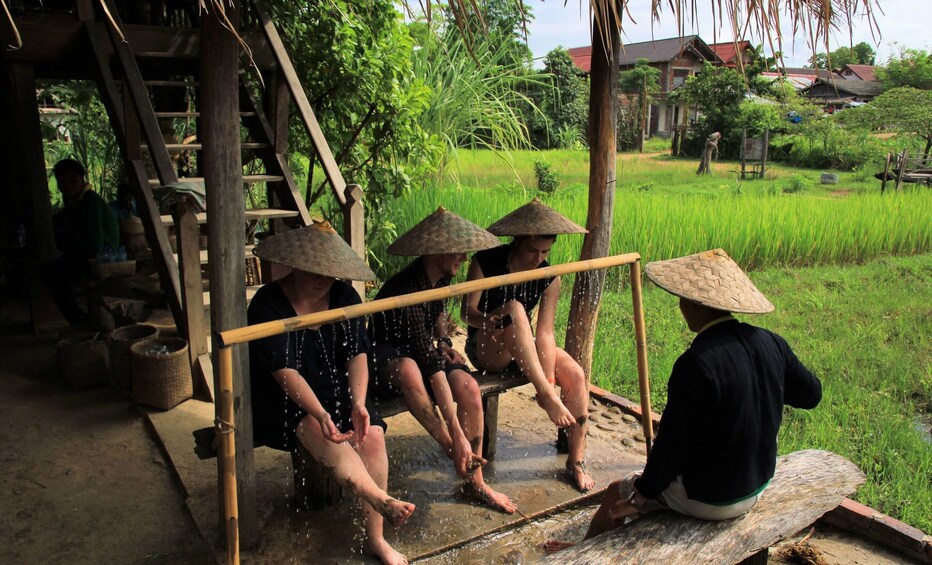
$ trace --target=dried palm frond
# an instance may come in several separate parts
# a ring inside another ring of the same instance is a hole
[[[4,12],[11,27],[13,34],[14,44],[8,46],[8,49],[14,50],[22,48],[23,44],[21,36],[17,27],[13,19],[7,4],[4,0],[0,0],[0,2],[3,6]]]

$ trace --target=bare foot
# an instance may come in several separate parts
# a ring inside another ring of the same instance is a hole
[[[397,528],[404,524],[414,511],[416,507],[413,503],[404,502],[394,498],[389,497],[372,507],[378,512],[393,526]]]
[[[543,544],[543,548],[547,554],[552,554],[560,551],[566,549],[575,545],[575,543],[556,540],[549,540]]]
[[[479,483],[473,480],[463,483],[463,492],[480,502],[509,514],[513,514],[517,509],[517,505],[505,494],[495,491],[487,484],[483,482]]]
[[[572,463],[567,459],[566,466],[566,472],[571,482],[575,485],[577,489],[584,493],[589,491],[595,487],[595,481],[590,475],[587,467],[584,461],[577,461]]]
[[[538,394],[538,401],[547,413],[552,422],[559,427],[570,428],[577,424],[575,419],[556,394],[545,396]]]
[[[407,557],[397,551],[388,544],[384,539],[375,540],[371,539],[367,539],[363,547],[364,552],[381,560],[386,565],[407,565],[408,561]]]

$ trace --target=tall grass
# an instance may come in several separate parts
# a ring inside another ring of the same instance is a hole
[[[639,252],[645,262],[685,255],[721,246],[743,267],[754,270],[765,266],[797,266],[857,262],[889,254],[915,254],[929,251],[932,244],[932,228],[928,211],[932,205],[932,192],[918,190],[882,195],[876,192],[849,195],[841,199],[793,194],[741,193],[726,191],[721,194],[653,194],[649,191],[631,190],[617,193],[611,249],[612,253]],[[533,190],[505,188],[482,190],[466,188],[425,189],[392,203],[387,211],[401,234],[440,205],[482,226],[487,226],[529,200],[534,194]],[[587,203],[585,190],[581,187],[561,190],[554,195],[541,197],[545,202],[576,222],[584,225]],[[578,258],[582,243],[581,236],[568,236],[558,240],[551,258],[552,262],[567,262]],[[381,278],[401,266],[397,261],[387,259]],[[377,255],[385,257],[384,250],[374,250]]]

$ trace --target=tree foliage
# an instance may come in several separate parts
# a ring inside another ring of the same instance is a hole
[[[575,65],[567,50],[562,47],[556,47],[547,54],[544,60],[544,70],[540,77],[551,81],[546,86],[533,89],[529,94],[539,108],[541,112],[528,111],[524,112],[534,146],[540,148],[570,148],[583,144],[587,136],[589,88],[583,72]]]
[[[629,70],[619,73],[618,79],[621,92],[628,94],[635,95],[636,108],[631,108],[630,104],[620,111],[633,112],[637,116],[636,121],[639,135],[634,136],[639,150],[643,152],[643,140],[647,118],[646,109],[652,100],[651,95],[660,91],[659,79],[660,75],[660,70],[649,65],[648,59],[642,58],[637,60],[634,67]],[[632,121],[621,121],[620,123],[627,126]],[[631,137],[622,134],[622,140]]]
[[[745,98],[746,87],[743,77],[735,69],[724,67],[716,67],[705,61],[702,73],[688,78],[683,86],[673,91],[669,97],[672,103],[698,106],[700,115],[684,147],[684,152],[695,155],[700,153],[707,137],[714,132],[719,132],[723,135],[718,147],[723,157],[736,155],[740,144],[741,131],[737,126],[736,121],[741,103]]]
[[[901,48],[899,54],[890,58],[885,67],[877,69],[877,77],[886,88],[909,87],[927,90],[932,89],[932,54],[926,50]]]
[[[875,65],[876,53],[872,46],[866,42],[860,42],[852,47],[842,46],[826,55],[825,51],[810,57],[809,61],[811,68],[822,69],[827,69],[830,63],[832,69],[839,69],[850,64]]]
[[[845,125],[866,127],[872,130],[894,131],[915,134],[926,142],[924,154],[928,155],[932,141],[932,90],[922,90],[910,87],[901,87],[889,90],[873,99],[870,103],[838,113],[836,120]]]

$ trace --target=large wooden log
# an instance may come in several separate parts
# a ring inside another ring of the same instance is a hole
[[[616,19],[607,14],[601,14],[602,25],[593,25],[591,83],[589,115],[590,171],[587,228],[580,259],[590,259],[607,256],[610,248],[616,179],[616,91],[620,45],[620,34]],[[574,284],[569,320],[585,320],[585,323],[572,323],[568,325],[565,344],[566,351],[578,361],[588,376],[591,368],[593,346],[605,274],[604,270],[578,274]]]
[[[203,137],[202,169],[206,185],[207,208],[210,212],[208,239],[211,320],[214,332],[246,324],[245,255],[245,200],[243,186],[238,91],[239,50],[234,35],[211,13],[202,22],[201,92],[198,99],[201,105],[201,133]],[[252,414],[248,358],[243,348],[237,347],[232,350],[233,377],[232,402],[235,407],[235,454],[240,545],[245,548],[253,547],[258,542],[258,529],[253,456]],[[228,6],[225,12],[234,27],[238,22],[238,11]],[[213,351],[217,356],[221,345],[215,341]],[[215,390],[221,390],[220,382],[215,382]],[[222,478],[225,469],[218,469]],[[218,358],[213,365],[220,366]]]
[[[629,563],[669,563],[686,564],[697,563],[724,564],[737,563],[794,534],[837,506],[865,481],[865,476],[854,464],[839,455],[819,450],[804,450],[778,458],[775,476],[757,504],[750,512],[736,519],[716,522],[699,520],[670,512],[662,512],[647,516],[629,525],[592,538],[549,557],[544,563],[576,564]]]

